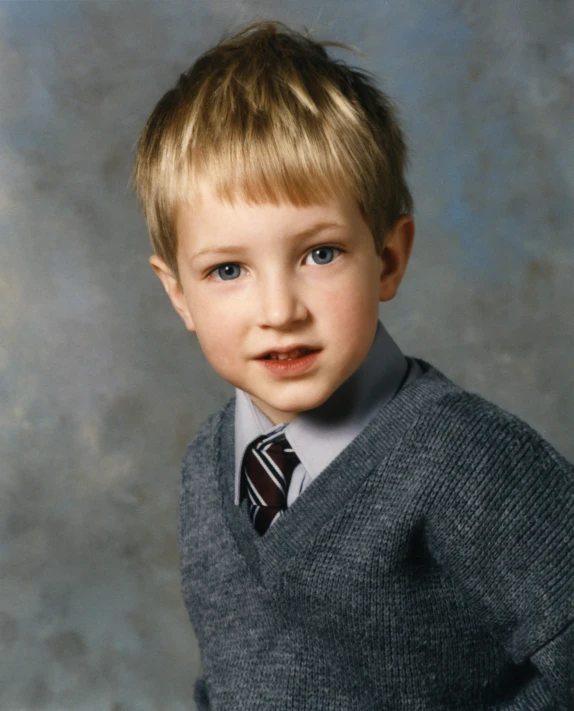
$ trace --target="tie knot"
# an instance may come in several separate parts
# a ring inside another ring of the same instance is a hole
[[[258,454],[272,459],[275,464],[280,467],[281,471],[293,470],[300,461],[287,439],[282,429],[280,431],[271,435],[262,435],[252,442],[249,449],[254,449]]]

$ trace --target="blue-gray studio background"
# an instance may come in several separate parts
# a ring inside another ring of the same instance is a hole
[[[176,530],[180,462],[186,446],[202,421],[232,395],[232,388],[212,373],[193,335],[187,333],[147,262],[150,251],[145,224],[128,185],[135,141],[153,105],[201,51],[244,22],[271,16],[357,46],[365,55],[337,54],[378,74],[400,105],[414,154],[410,178],[416,204],[417,236],[410,266],[397,298],[381,308],[381,317],[405,353],[426,358],[459,384],[483,395],[527,420],[569,458],[574,460],[574,200],[574,3],[567,0],[418,0],[313,0],[22,1],[0,2],[0,708],[4,711],[188,711],[201,660],[180,593]]]

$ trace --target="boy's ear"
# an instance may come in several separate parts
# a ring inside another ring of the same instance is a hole
[[[167,293],[174,308],[183,320],[187,330],[194,332],[195,328],[183,291],[172,271],[168,266],[163,259],[154,254],[149,258],[149,262],[158,277],[162,283]]]
[[[394,224],[386,235],[385,244],[381,257],[382,265],[380,284],[380,301],[388,301],[395,297],[406,270],[414,241],[415,231],[414,219],[408,215],[402,215]]]

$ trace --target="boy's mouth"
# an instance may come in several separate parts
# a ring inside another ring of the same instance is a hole
[[[299,347],[289,351],[271,351],[261,357],[262,359],[269,360],[294,360],[315,352],[319,349],[313,349],[305,347]]]

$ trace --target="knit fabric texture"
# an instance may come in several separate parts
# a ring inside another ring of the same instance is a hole
[[[375,711],[488,710],[507,711],[571,711],[574,707],[574,468],[525,422],[475,394],[462,390],[430,364],[417,358],[424,372],[386,405],[261,538],[251,525],[245,497],[239,507],[234,505],[234,399],[206,421],[189,446],[183,463],[179,527],[179,540],[183,595],[199,645],[204,673],[196,684],[195,699],[199,711]]]

